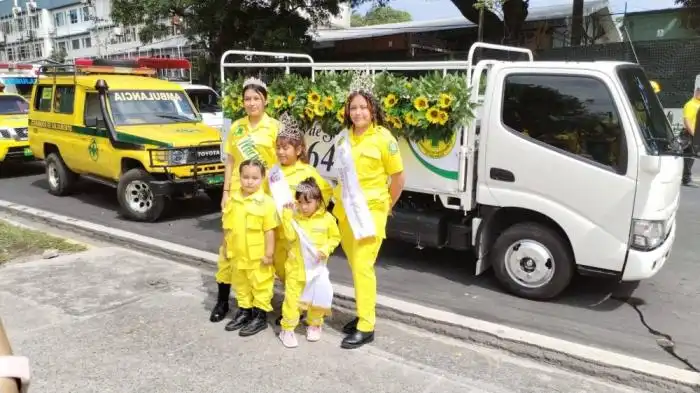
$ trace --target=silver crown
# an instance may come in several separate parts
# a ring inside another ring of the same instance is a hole
[[[263,81],[259,79],[254,77],[251,77],[246,79],[243,83],[243,88],[253,85],[259,86],[266,90],[267,90],[267,86]]]
[[[297,141],[301,141],[303,138],[303,133],[300,126],[298,122],[294,119],[286,112],[280,116],[279,121],[281,126],[278,135],[278,137],[286,138]]]
[[[350,83],[349,87],[350,93],[358,92],[373,93],[374,83],[372,75],[368,72],[357,72],[353,77]]]
[[[296,190],[298,192],[303,194],[310,193],[314,191],[315,187],[306,183],[301,183],[297,185]]]

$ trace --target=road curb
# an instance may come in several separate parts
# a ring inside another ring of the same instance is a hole
[[[377,312],[379,316],[416,326],[434,332],[505,350],[512,353],[542,361],[649,391],[670,392],[700,392],[700,373],[694,372],[617,353],[464,316],[381,295],[377,295]],[[109,227],[6,201],[0,199],[0,209],[9,213],[45,222],[53,226],[85,234],[169,259],[214,269],[218,258],[215,254]],[[354,309],[354,288],[334,283],[337,307]]]

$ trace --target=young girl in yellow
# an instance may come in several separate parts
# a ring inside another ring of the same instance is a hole
[[[262,161],[255,159],[249,159],[242,162],[239,167],[240,181],[240,188],[232,193],[229,201],[223,210],[224,252],[227,258],[231,260],[233,267],[230,281],[234,288],[238,306],[238,311],[225,328],[228,332],[240,329],[239,336],[251,336],[267,328],[267,312],[272,311],[271,300],[273,296],[274,274],[273,259],[275,236],[274,230],[278,225],[278,218],[274,202],[271,197],[264,193],[261,186],[265,175],[265,167]]]
[[[300,320],[300,309],[308,310],[307,323],[307,340],[312,342],[320,340],[324,316],[330,315],[333,293],[326,264],[328,257],[340,243],[340,233],[335,219],[325,208],[321,190],[314,177],[309,177],[298,185],[295,194],[296,206],[291,203],[286,205],[282,215],[282,226],[285,238],[290,243],[290,250],[285,263],[286,278],[285,283],[285,295],[282,310],[281,330],[279,337],[285,347],[292,348],[297,346],[298,342],[294,331]]]

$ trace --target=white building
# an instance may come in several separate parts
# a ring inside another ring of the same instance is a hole
[[[87,57],[94,57],[128,55],[161,55],[181,56],[190,50],[191,46],[180,33],[178,26],[172,25],[171,33],[155,42],[147,45],[142,45],[139,40],[137,27],[117,27],[111,20],[111,0],[0,0],[0,62],[36,62],[49,57],[53,50],[64,50],[68,59]],[[351,10],[344,6],[342,14],[330,21],[330,28],[340,28],[349,27]]]

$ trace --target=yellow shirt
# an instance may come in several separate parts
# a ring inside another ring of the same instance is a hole
[[[240,189],[240,179],[239,166],[245,159],[257,158],[261,159],[269,170],[277,161],[275,144],[279,128],[279,122],[265,114],[255,127],[251,127],[248,117],[244,117],[235,121],[230,128],[225,147],[225,153],[233,157],[234,161],[234,165],[231,176],[230,190],[232,191]]]
[[[230,200],[223,211],[222,219],[225,236],[227,257],[236,259],[238,269],[253,269],[258,267],[260,262],[265,255],[265,232],[272,230],[278,226],[276,207],[273,199],[261,190],[244,197],[240,190],[233,192]]]
[[[305,217],[300,213],[294,213],[289,209],[285,209],[283,216],[282,225],[283,230],[286,240],[289,242],[291,251],[285,264],[285,269],[286,273],[289,277],[293,277],[301,281],[305,280],[305,270],[303,257],[301,251],[301,247],[298,236],[290,221],[294,219],[308,237],[317,250],[327,256],[330,256],[340,243],[340,234],[335,217],[325,210],[321,208],[310,217]]]
[[[689,124],[690,124],[691,128],[690,132],[693,133],[697,128],[697,118],[698,110],[700,110],[700,100],[693,97],[684,105],[683,112],[684,119],[687,119]]]
[[[321,190],[324,203],[328,205],[330,198],[332,195],[332,188],[328,182],[319,174],[315,167],[301,161],[297,161],[295,164],[287,166],[281,166],[281,169],[289,186],[293,196],[299,183],[309,177],[313,177],[315,179]]]
[[[391,199],[388,188],[389,176],[404,171],[403,163],[397,141],[390,131],[380,126],[372,126],[361,135],[357,137],[351,130],[349,141],[360,187],[363,192],[375,222],[377,237],[385,238],[386,219],[390,209]],[[341,190],[342,185],[340,183],[334,191],[334,214],[342,221],[345,217],[345,213],[342,207]]]

